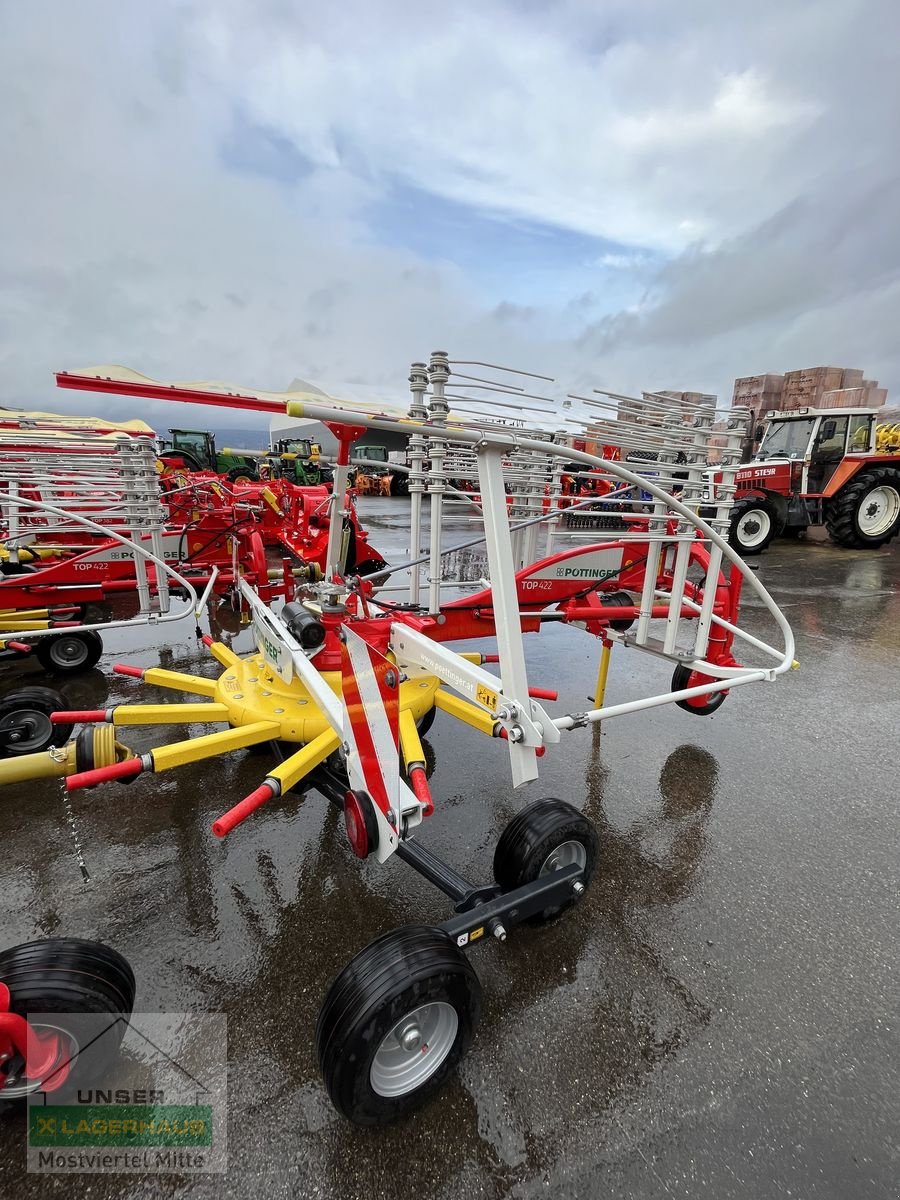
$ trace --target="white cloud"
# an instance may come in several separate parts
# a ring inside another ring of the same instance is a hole
[[[620,0],[448,6],[441,1],[290,6],[275,0],[200,0],[133,6],[48,2],[6,7],[0,55],[0,121],[5,177],[0,196],[0,396],[10,403],[85,407],[89,400],[51,391],[53,369],[118,360],[160,377],[221,377],[278,388],[298,374],[334,388],[351,381],[402,390],[408,362],[439,346],[623,388],[676,385],[726,392],[734,375],[828,361],[860,366],[886,383],[900,384],[895,335],[900,274],[895,227],[897,73],[889,63],[898,17],[893,0],[761,0],[748,12],[714,0]],[[569,300],[517,305],[515,295],[488,294],[454,259],[453,236],[427,256],[379,245],[368,215],[397,178],[444,200],[622,243],[599,252]],[[289,186],[230,168],[222,152],[234,134],[236,113],[288,140],[312,168]],[[620,313],[607,299],[611,276],[632,271],[647,291]],[[578,341],[572,333],[577,320],[593,322]],[[161,428],[174,414],[147,411]]]

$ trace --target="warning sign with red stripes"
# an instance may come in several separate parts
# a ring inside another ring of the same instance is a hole
[[[398,826],[399,762],[399,669],[345,625],[341,653],[342,687],[345,709],[344,736],[350,747],[349,767],[351,787],[365,789],[384,818],[391,813],[388,823],[395,832]]]

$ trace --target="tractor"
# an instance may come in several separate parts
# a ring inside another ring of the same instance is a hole
[[[162,440],[159,458],[164,470],[210,471],[223,476],[230,482],[254,482],[260,480],[259,459],[265,456],[223,448],[222,452],[217,452],[215,435],[207,431],[183,429],[170,429],[171,440]]]
[[[395,464],[391,461],[387,446],[365,444],[354,447],[353,460],[356,468],[355,485],[361,494],[375,494],[402,495],[408,493],[408,479],[405,472],[395,470]]]
[[[768,415],[760,446],[752,461],[738,470],[728,541],[743,557],[761,554],[776,536],[799,536],[812,526],[824,526],[834,544],[856,549],[878,548],[900,534],[900,426],[885,421],[876,425],[877,410],[853,408],[819,409],[805,408]]]
[[[331,485],[334,473],[320,462],[321,448],[319,444],[308,439],[294,438],[276,440],[271,446],[271,457],[279,463],[279,471],[282,476],[301,486]]]

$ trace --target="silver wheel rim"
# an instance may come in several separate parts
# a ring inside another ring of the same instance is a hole
[[[753,548],[764,542],[769,533],[771,526],[771,519],[765,509],[751,509],[740,518],[737,526],[738,540],[742,547]]]
[[[455,1007],[440,1000],[423,1005],[413,1010],[396,1023],[381,1042],[370,1069],[370,1081],[373,1091],[380,1096],[388,1098],[403,1096],[422,1086],[436,1072],[448,1055],[455,1041],[458,1027],[458,1017]]]
[[[900,515],[900,493],[894,488],[888,485],[879,485],[867,493],[860,504],[857,521],[861,533],[871,537],[883,535],[889,531]]]
[[[0,731],[7,733],[14,730],[23,730],[23,735],[19,740],[12,742],[4,738],[7,749],[15,753],[29,753],[44,747],[53,734],[53,725],[48,715],[38,710],[22,709],[0,720]]]
[[[62,637],[52,643],[50,649],[50,657],[55,664],[66,667],[78,666],[88,658],[88,649],[86,643],[80,639],[72,637]]]
[[[63,1047],[60,1058],[51,1071],[48,1077],[52,1077],[55,1071],[66,1062],[73,1062],[77,1057],[79,1050],[78,1043],[69,1031],[48,1023],[38,1023],[30,1021],[31,1028],[37,1032],[51,1031],[60,1037]],[[23,1080],[13,1085],[0,1087],[0,1099],[6,1100],[22,1098],[41,1090],[44,1080]]]
[[[570,840],[562,843],[549,854],[542,865],[538,877],[544,876],[552,872],[575,864],[579,869],[584,870],[587,862],[587,849],[581,841]]]

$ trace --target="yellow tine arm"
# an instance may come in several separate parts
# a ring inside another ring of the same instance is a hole
[[[199,761],[276,738],[280,735],[281,725],[273,722],[262,721],[218,732],[156,748],[151,751],[154,771],[161,771]]]
[[[239,656],[223,643],[219,642],[212,642],[209,646],[210,652],[217,661],[226,668],[240,666],[242,661]]]
[[[434,694],[435,707],[466,723],[488,736],[493,736],[494,729],[496,722],[492,716],[484,710],[469,702],[451,693],[439,688]]]
[[[340,746],[342,739],[333,731],[329,729],[319,735],[312,741],[295,752],[268,773],[268,777],[279,780],[282,791],[286,791],[295,785],[310,771],[322,762]]]
[[[182,673],[160,668],[148,668],[143,675],[143,681],[149,684],[173,690],[199,695],[214,697],[216,693],[216,681],[202,677]]]
[[[205,723],[227,722],[229,718],[229,711],[226,705],[216,703],[174,704],[155,705],[120,705],[113,709],[113,723],[118,726],[185,724],[196,722]]]

